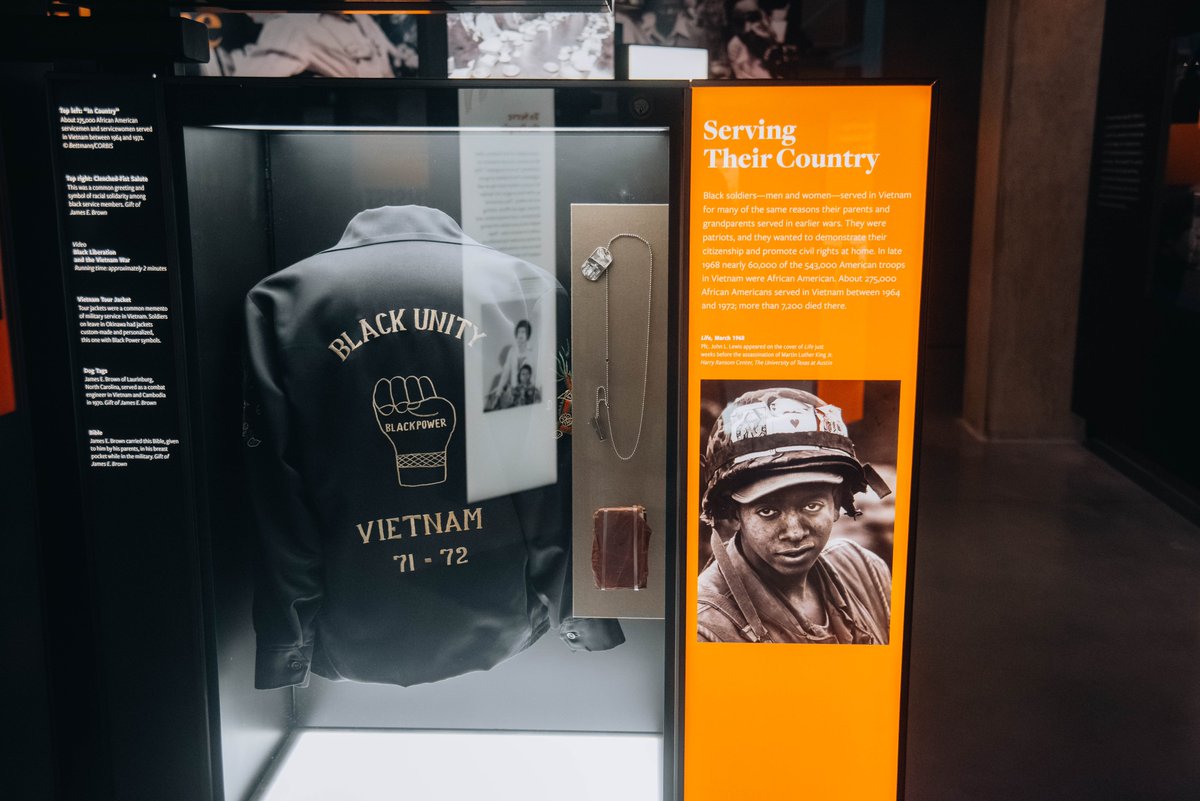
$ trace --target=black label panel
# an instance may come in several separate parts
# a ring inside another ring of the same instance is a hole
[[[178,419],[175,400],[167,238],[165,228],[155,99],[152,84],[58,84],[52,110],[57,116],[60,135],[55,148],[68,309],[74,343],[74,377],[83,432],[84,468],[89,471],[159,470],[178,457]]]
[[[104,645],[95,661],[107,706],[107,734],[114,745],[114,778],[118,787],[137,788],[137,798],[200,798],[212,778],[206,760],[195,755],[208,753],[198,555],[187,470],[181,442],[183,399],[177,332],[181,316],[163,164],[163,146],[157,89],[152,79],[60,79],[51,84],[50,111],[57,128],[52,140],[79,460],[83,489],[85,539],[93,582],[91,618]]]

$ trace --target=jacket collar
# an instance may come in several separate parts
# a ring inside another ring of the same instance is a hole
[[[352,219],[338,243],[325,252],[343,250],[390,241],[420,241],[441,242],[480,246],[477,242],[466,235],[452,217],[439,210],[422,206],[409,205],[405,206],[386,206],[361,212]]]

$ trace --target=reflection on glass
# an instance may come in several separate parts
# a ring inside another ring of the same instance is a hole
[[[613,16],[602,13],[588,14],[568,13],[526,14],[511,13],[498,14],[447,14],[451,78],[534,78],[609,79],[613,77]]]

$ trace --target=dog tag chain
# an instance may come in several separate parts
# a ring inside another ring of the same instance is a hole
[[[647,247],[649,257],[646,326],[642,392],[637,431],[633,445],[628,454],[622,454],[615,440],[610,385],[611,347],[609,306],[610,302],[610,279],[605,279],[605,370],[604,383],[596,387],[595,413],[590,422],[600,440],[609,441],[615,455],[622,461],[630,461],[637,452],[642,434],[646,404],[650,342],[654,254],[650,243],[643,237],[630,233],[620,233],[611,238],[606,246],[597,247],[581,266],[582,274],[589,280],[595,282],[606,276],[609,268],[614,261],[611,250],[613,243],[622,238],[635,238]],[[605,414],[602,418],[602,407]]]

